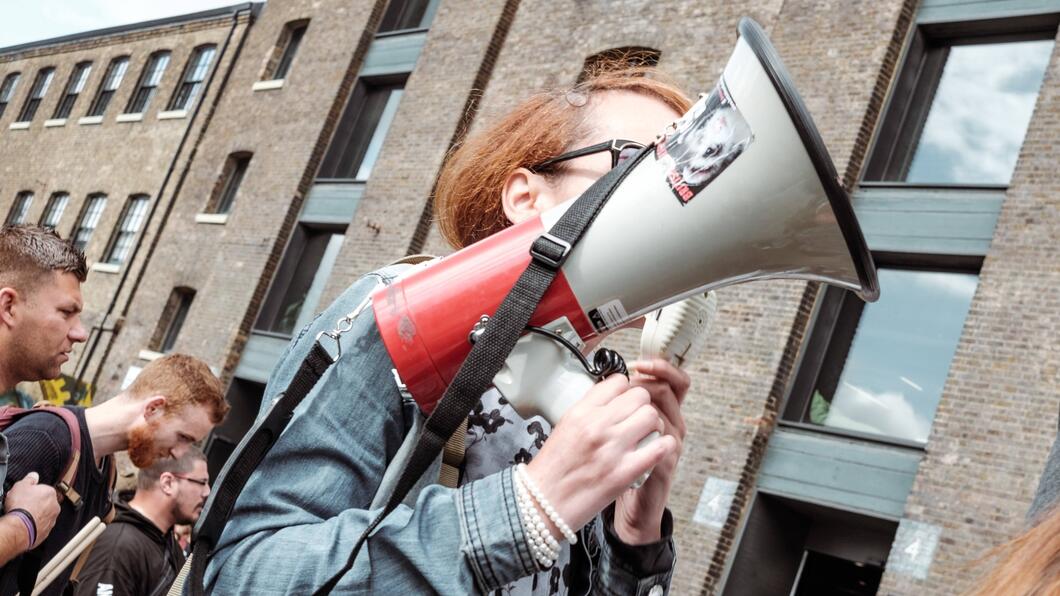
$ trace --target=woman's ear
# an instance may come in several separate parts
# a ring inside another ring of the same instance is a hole
[[[550,205],[547,198],[551,190],[550,186],[544,176],[535,173],[526,168],[518,168],[510,174],[506,180],[502,190],[502,205],[507,218],[512,224],[517,224],[537,216]]]

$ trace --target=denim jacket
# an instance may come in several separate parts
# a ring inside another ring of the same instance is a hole
[[[424,420],[416,404],[397,390],[392,365],[368,307],[341,340],[341,354],[295,411],[287,427],[244,487],[206,570],[206,591],[218,594],[310,594],[343,566],[353,546],[377,512],[369,509],[386,469],[411,429]],[[461,594],[492,591],[535,571],[517,508],[510,469],[452,489],[428,482],[437,478],[437,463],[413,492],[378,527],[362,549],[352,569],[339,581],[335,593],[426,594]],[[402,269],[391,267],[358,280],[295,338],[279,361],[264,394],[260,416],[287,386],[320,332],[332,330],[338,320],[359,306],[383,278],[390,280]],[[663,573],[641,576],[643,561],[622,561],[631,551],[612,547],[613,540],[601,540],[594,567],[594,593],[659,595],[667,591],[672,570],[672,539],[665,539],[670,562]]]

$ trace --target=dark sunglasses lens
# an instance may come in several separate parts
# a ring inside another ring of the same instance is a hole
[[[643,147],[635,145],[624,145],[619,151],[616,162],[616,166],[626,162],[637,155]]]

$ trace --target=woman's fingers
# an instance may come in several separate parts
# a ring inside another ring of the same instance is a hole
[[[631,368],[641,374],[650,376],[667,383],[672,387],[679,403],[682,402],[690,386],[691,380],[687,372],[662,359],[640,360],[631,363]]]

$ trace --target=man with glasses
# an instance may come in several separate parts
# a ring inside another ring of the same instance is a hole
[[[77,583],[74,593],[79,596],[114,595],[152,596],[166,593],[186,560],[173,532],[174,524],[195,524],[210,492],[206,458],[198,448],[192,447],[179,459],[163,459],[138,472],[136,495],[128,502],[116,504],[117,515],[96,542]]]

